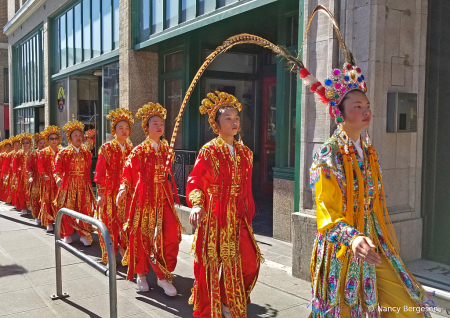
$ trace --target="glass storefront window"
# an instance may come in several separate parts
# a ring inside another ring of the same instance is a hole
[[[111,1],[102,0],[102,53],[110,52],[112,49],[112,5]]]
[[[216,0],[199,0],[198,4],[199,6],[199,15],[205,14],[214,11],[216,8]]]
[[[91,10],[90,9],[90,0],[84,0],[82,10],[83,8],[83,42],[84,60],[87,60],[91,58],[91,39],[90,24],[91,26],[90,14]]]
[[[163,0],[152,0],[151,17],[151,23],[152,25],[151,30],[151,34],[153,34],[159,32],[163,30]]]
[[[74,63],[74,38],[73,17],[73,10],[69,10],[66,15],[67,23],[67,65],[71,67]]]
[[[119,48],[119,0],[77,0],[68,8],[53,20],[54,34],[56,39],[54,52],[55,56],[54,63],[54,73],[58,73],[60,70],[112,51]]]
[[[219,0],[218,3],[218,7],[222,7],[233,3],[239,1],[237,0]]]
[[[75,37],[75,63],[79,63],[82,62],[82,28],[81,3],[80,3],[74,7],[74,17]]]
[[[178,24],[178,0],[165,0],[166,2],[166,15],[165,19],[166,21],[165,28],[169,28],[174,26]]]
[[[66,19],[64,14],[63,16],[61,16],[59,20],[60,32],[60,69],[65,68],[67,67],[67,63],[66,36]]]
[[[211,71],[220,71],[238,73],[253,74],[257,74],[257,57],[255,54],[233,53],[226,52],[220,55],[209,65],[208,70]],[[203,60],[214,51],[210,50],[204,50],[203,55]]]
[[[101,20],[100,1],[92,1],[92,49],[93,57],[99,56],[101,53]]]
[[[105,66],[102,73],[103,87],[102,89],[103,93],[103,110],[102,123],[103,129],[102,144],[106,142],[110,141],[115,137],[111,135],[110,126],[110,122],[106,118],[110,110],[119,108],[119,65],[120,64],[116,63],[111,65]]]
[[[150,34],[150,0],[140,0],[140,21],[139,40],[142,42],[148,39]]]
[[[119,0],[113,0],[113,6],[114,12],[113,16],[114,20],[113,25],[114,30],[113,37],[114,46],[113,49],[115,49],[119,48]]]
[[[196,16],[196,1],[194,0],[181,0],[181,22],[184,22],[195,18]]]
[[[176,71],[179,71],[183,69],[183,51],[179,51],[174,53],[166,54],[164,57],[164,73],[168,73]]]
[[[43,40],[41,28],[18,44],[13,47],[13,58],[14,98],[14,108],[25,103],[40,103],[43,98],[43,82],[42,51],[43,47],[42,44]]]
[[[15,111],[16,113],[15,120],[16,118],[16,124],[15,131],[16,135],[22,133],[26,132],[34,134],[35,130],[34,116],[34,111],[35,111],[34,107],[29,107],[31,108],[25,108],[19,109]]]
[[[170,140],[175,124],[175,120],[178,114],[182,101],[183,96],[182,85],[182,79],[180,78],[173,79],[164,81],[164,106],[167,110],[167,117],[165,123],[165,138]],[[182,124],[179,127],[177,138],[173,149],[182,149]]]

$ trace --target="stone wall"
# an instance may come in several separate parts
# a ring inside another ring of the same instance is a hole
[[[401,255],[405,262],[421,258],[422,223],[420,206],[423,134],[424,95],[425,85],[425,61],[427,18],[427,0],[354,0],[328,1],[306,0],[304,17],[309,17],[310,13],[317,4],[322,4],[328,7],[335,15],[340,24],[341,33],[347,45],[353,53],[366,78],[368,89],[367,95],[372,105],[372,120],[369,130],[373,144],[378,153],[383,172],[383,178],[387,199],[388,209],[399,239]],[[309,171],[313,155],[331,134],[334,127],[327,110],[308,89],[304,89],[302,99],[302,121],[300,195],[300,213],[314,216],[315,210],[314,194],[309,187]],[[305,64],[318,79],[323,79],[332,68],[341,67],[344,61],[330,22],[322,13],[314,19],[303,53]],[[416,93],[418,100],[418,118],[417,133],[386,133],[387,92],[399,92]],[[310,252],[300,257],[294,247],[294,262],[299,262],[299,258],[310,258]],[[294,243],[302,237],[294,223],[293,238]],[[298,266],[294,263],[293,271]]]

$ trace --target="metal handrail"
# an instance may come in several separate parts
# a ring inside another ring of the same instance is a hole
[[[52,300],[60,299],[69,297],[68,293],[62,293],[61,253],[61,246],[75,256],[84,261],[105,275],[109,277],[110,314],[110,318],[117,318],[117,297],[116,274],[116,265],[115,254],[112,247],[109,232],[104,223],[98,220],[78,212],[65,208],[63,208],[58,211],[55,222],[55,250],[56,272],[56,287],[57,291],[56,295],[51,295]],[[60,226],[63,215],[68,215],[95,226],[99,229],[104,240],[107,251],[108,261],[108,267],[99,264],[72,246],[60,240]]]

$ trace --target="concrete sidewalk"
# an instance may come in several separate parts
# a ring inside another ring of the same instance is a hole
[[[67,299],[52,301],[49,296],[56,293],[55,280],[54,235],[45,233],[44,227],[36,226],[32,217],[22,217],[10,206],[0,202],[0,317],[109,317],[108,278],[104,276],[65,250],[62,251],[62,268],[63,290],[71,296]],[[310,311],[307,307],[310,300],[310,283],[294,278],[290,275],[291,253],[292,245],[262,236],[256,236],[266,261],[262,266],[259,278],[252,295],[252,302],[248,307],[249,317],[307,317]],[[188,303],[193,282],[193,255],[189,254],[193,235],[183,235],[174,281],[174,285],[179,292],[178,296],[172,298],[165,295],[160,287],[156,286],[156,277],[152,271],[147,276],[151,291],[144,293],[137,293],[135,288],[136,284],[125,280],[126,268],[120,265],[117,269],[118,303],[119,317],[192,317],[192,307]],[[100,262],[101,253],[97,235],[92,247],[84,247],[75,234],[73,246]]]

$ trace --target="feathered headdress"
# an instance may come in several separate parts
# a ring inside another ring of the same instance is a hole
[[[357,67],[352,53],[346,46],[342,38],[337,22],[331,12],[325,7],[318,5],[312,13],[303,39],[302,48],[304,44],[313,18],[316,13],[320,11],[328,15],[332,22],[340,43],[343,54],[346,61],[342,69],[335,69],[330,72],[329,76],[324,79],[323,84],[318,80],[304,67],[300,69],[299,74],[305,85],[310,86],[311,91],[316,93],[322,103],[329,107],[329,113],[335,120],[337,124],[341,123],[343,119],[342,115],[339,109],[339,105],[347,94],[354,90],[359,90],[363,92],[367,91],[364,75],[359,67]]]
[[[230,94],[224,92],[220,92],[216,91],[215,93],[208,93],[206,98],[202,100],[202,104],[199,108],[202,115],[208,113],[209,119],[209,123],[215,134],[219,134],[219,127],[215,120],[217,112],[219,109],[225,106],[233,106],[239,113],[242,109],[241,103],[238,102],[237,98]]]
[[[111,134],[114,135],[116,134],[115,128],[118,122],[123,121],[124,121],[128,122],[130,130],[130,134],[131,136],[132,123],[134,123],[134,120],[132,112],[124,108],[117,108],[119,109],[111,110],[106,118],[111,121],[111,127],[110,125]]]
[[[155,104],[150,102],[139,109],[136,115],[136,118],[142,118],[142,127],[146,135],[148,135],[148,128],[147,124],[149,119],[154,116],[158,116],[162,119],[165,120],[167,115],[167,111],[163,106],[158,103]]]
[[[71,142],[71,140],[70,136],[73,131],[78,130],[82,133],[84,132],[84,123],[83,125],[80,121],[73,119],[73,120],[68,122],[67,124],[63,126],[63,130],[66,131],[67,137],[68,142]]]

